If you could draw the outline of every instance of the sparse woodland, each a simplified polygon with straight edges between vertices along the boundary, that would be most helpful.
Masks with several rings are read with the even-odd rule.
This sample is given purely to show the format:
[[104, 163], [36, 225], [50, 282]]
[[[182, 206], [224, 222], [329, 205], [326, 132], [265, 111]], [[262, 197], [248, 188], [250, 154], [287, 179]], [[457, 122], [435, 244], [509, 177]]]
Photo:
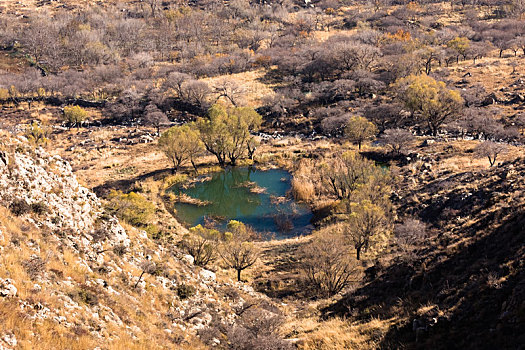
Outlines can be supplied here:
[[[0, 2], [0, 319], [0, 349], [175, 348], [194, 349], [519, 349], [525, 342], [525, 1], [521, 0], [452, 1], [348, 0], [281, 1], [215, 0], [176, 1], [168, 0], [54, 1], [10, 0]], [[177, 220], [176, 202], [205, 207], [207, 203], [170, 191], [174, 186], [189, 187], [225, 167], [283, 168], [292, 174], [290, 198], [312, 210], [312, 232], [284, 240], [266, 239], [248, 225], [232, 219], [222, 229], [212, 218], [192, 228]], [[287, 212], [275, 219], [279, 227], [290, 230]]]

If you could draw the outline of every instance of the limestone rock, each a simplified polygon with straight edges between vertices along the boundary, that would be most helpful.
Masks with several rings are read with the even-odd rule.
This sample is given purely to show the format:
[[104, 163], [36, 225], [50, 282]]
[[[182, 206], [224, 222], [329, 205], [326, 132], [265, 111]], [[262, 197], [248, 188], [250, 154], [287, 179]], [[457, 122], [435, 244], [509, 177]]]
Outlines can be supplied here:
[[10, 279], [0, 279], [0, 297], [12, 297], [16, 296], [17, 292], [17, 288], [14, 285], [14, 281]]

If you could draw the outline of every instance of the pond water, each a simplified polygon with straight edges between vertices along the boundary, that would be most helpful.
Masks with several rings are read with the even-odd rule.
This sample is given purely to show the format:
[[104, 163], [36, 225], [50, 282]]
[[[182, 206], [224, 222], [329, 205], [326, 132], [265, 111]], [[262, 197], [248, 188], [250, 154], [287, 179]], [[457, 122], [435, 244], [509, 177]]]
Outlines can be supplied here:
[[[291, 187], [291, 174], [283, 169], [258, 170], [252, 167], [246, 168], [228, 168], [223, 171], [214, 173], [201, 178], [190, 186], [186, 188], [177, 187], [172, 189], [177, 194], [186, 197], [185, 201], [175, 203], [176, 215], [180, 220], [191, 226], [201, 224], [210, 219], [216, 221], [219, 227], [224, 228], [229, 220], [238, 220], [250, 226], [257, 231], [269, 237], [273, 236], [278, 239], [286, 238], [308, 233], [312, 230], [310, 223], [312, 214], [308, 206], [295, 202], [288, 194]], [[198, 200], [193, 203], [194, 198]]]

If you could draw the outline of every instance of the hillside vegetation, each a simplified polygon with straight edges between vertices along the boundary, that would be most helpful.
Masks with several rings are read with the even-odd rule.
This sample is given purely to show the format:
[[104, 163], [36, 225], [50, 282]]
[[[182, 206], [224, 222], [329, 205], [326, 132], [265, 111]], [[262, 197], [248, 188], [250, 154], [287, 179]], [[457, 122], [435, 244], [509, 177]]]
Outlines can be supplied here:
[[[452, 1], [242, 0], [207, 0], [15, 1], [0, 1], [0, 320], [0, 349], [260, 349], [521, 349], [525, 341], [525, 135], [525, 4], [519, 0]], [[194, 226], [181, 220], [180, 204], [205, 210], [210, 202], [184, 193], [232, 167], [249, 168], [247, 179], [233, 185], [253, 195], [267, 193], [271, 207], [282, 208], [270, 217], [279, 234], [260, 232], [237, 219], [208, 213]], [[278, 184], [292, 187], [278, 196], [249, 177], [252, 169], [286, 171]], [[313, 218], [297, 238], [293, 224], [298, 204]], [[229, 194], [226, 181], [220, 191]]]

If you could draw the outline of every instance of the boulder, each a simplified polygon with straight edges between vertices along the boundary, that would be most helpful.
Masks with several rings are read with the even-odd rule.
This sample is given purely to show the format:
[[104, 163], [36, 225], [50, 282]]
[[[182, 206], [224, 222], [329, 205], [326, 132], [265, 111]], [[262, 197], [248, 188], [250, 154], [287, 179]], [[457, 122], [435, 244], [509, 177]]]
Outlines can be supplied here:
[[183, 260], [190, 264], [194, 264], [194, 260], [193, 256], [192, 256], [188, 254], [187, 254], [182, 257]]
[[17, 292], [17, 288], [13, 285], [14, 281], [10, 279], [0, 279], [0, 297], [12, 297], [16, 296]]
[[215, 281], [216, 279], [216, 275], [214, 272], [204, 269], [202, 269], [199, 274], [201, 278], [205, 281]]

